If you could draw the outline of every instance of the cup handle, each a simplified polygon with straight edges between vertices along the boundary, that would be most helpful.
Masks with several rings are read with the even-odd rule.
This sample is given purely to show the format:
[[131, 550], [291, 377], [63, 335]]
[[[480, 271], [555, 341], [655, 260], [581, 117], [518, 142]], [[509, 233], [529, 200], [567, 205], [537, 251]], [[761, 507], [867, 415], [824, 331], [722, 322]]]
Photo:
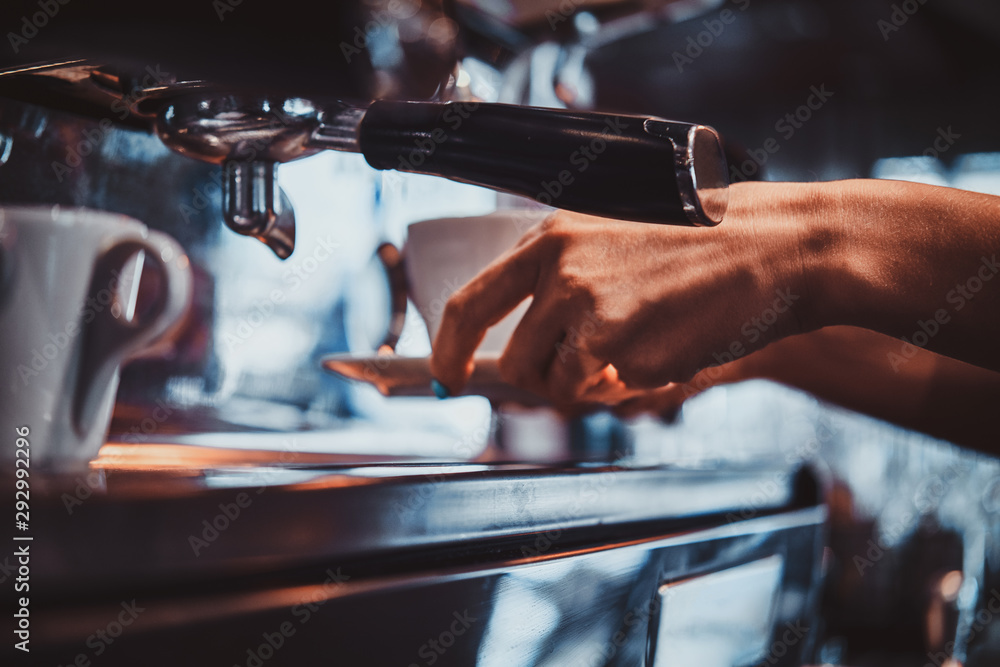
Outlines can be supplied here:
[[391, 311], [388, 332], [378, 348], [379, 352], [387, 350], [394, 351], [403, 331], [407, 306], [408, 284], [405, 271], [403, 256], [400, 250], [390, 242], [384, 242], [376, 249], [376, 255], [382, 264], [386, 272], [390, 290], [390, 305]]
[[166, 234], [149, 230], [148, 235], [122, 239], [106, 250], [96, 261], [88, 299], [98, 299], [102, 291], [113, 291], [117, 272], [133, 254], [144, 250], [146, 259], [160, 272], [161, 284], [154, 304], [131, 322], [114, 317], [110, 306], [93, 311], [93, 318], [88, 324], [84, 316], [83, 336], [76, 385], [74, 409], [74, 424], [80, 435], [86, 434], [94, 425], [106, 392], [115, 379], [120, 363], [170, 331], [179, 321], [191, 302], [192, 276], [189, 261], [182, 247]]

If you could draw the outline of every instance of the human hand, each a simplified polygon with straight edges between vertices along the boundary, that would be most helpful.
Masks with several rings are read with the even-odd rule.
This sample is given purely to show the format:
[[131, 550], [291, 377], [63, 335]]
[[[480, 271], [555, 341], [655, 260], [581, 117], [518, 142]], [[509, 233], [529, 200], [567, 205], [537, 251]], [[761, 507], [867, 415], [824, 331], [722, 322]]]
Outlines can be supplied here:
[[598, 402], [613, 404], [637, 396], [637, 390], [656, 388], [691, 378], [698, 370], [747, 354], [778, 338], [803, 331], [808, 300], [801, 252], [807, 221], [801, 214], [812, 197], [810, 184], [745, 183], [732, 186], [726, 221], [714, 228], [675, 227], [609, 220], [562, 211], [554, 213], [449, 299], [433, 349], [431, 365], [435, 378], [454, 394], [465, 384], [472, 369], [472, 355], [486, 331], [529, 295], [535, 297], [500, 358], [503, 379], [561, 405]]

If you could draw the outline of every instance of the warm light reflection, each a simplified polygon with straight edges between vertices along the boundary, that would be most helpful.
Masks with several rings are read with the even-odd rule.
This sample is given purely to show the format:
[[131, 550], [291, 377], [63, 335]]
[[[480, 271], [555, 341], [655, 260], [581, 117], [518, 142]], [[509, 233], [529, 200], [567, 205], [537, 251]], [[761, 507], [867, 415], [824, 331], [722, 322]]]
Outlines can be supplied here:
[[615, 366], [609, 363], [604, 370], [604, 374], [605, 378], [608, 382], [615, 383], [619, 382], [619, 375], [617, 370]]
[[949, 572], [942, 577], [939, 586], [939, 590], [942, 598], [948, 602], [952, 602], [957, 599], [963, 580], [963, 576], [961, 571], [955, 570]]
[[[178, 444], [129, 444], [110, 442], [102, 446], [96, 459], [90, 462], [90, 468], [108, 470], [199, 469], [222, 465], [257, 465], [276, 462], [278, 453], [269, 451], [215, 448]], [[322, 461], [323, 457], [313, 455], [303, 454], [300, 462]]]
[[[378, 484], [380, 478], [392, 476], [426, 479], [427, 475], [459, 474], [487, 470], [485, 465], [413, 465], [388, 467], [371, 460], [359, 460], [356, 455], [348, 456], [315, 453], [208, 447], [179, 444], [127, 444], [110, 442], [102, 447], [97, 458], [89, 463], [91, 469], [102, 471], [164, 471], [197, 476], [205, 486], [219, 488], [275, 486], [316, 489]], [[339, 467], [334, 472], [329, 467], [335, 465]]]

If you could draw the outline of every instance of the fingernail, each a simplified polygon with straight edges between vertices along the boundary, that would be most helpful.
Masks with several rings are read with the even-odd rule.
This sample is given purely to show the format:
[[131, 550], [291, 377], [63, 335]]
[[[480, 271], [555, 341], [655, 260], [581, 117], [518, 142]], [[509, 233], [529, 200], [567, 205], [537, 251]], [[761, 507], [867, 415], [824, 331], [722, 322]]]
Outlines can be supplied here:
[[440, 399], [444, 399], [449, 398], [451, 394], [447, 388], [441, 382], [436, 379], [432, 379], [430, 384], [434, 394]]

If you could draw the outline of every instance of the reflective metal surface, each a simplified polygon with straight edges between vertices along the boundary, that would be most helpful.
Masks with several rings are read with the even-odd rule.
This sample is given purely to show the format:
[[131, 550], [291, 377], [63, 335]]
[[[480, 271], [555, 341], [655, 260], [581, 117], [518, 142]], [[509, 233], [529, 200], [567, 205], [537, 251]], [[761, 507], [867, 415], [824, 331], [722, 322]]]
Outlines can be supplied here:
[[777, 554], [756, 561], [662, 585], [658, 591], [658, 610], [651, 667], [693, 664], [709, 667], [726, 667], [757, 664], [768, 658], [774, 617], [781, 587], [785, 563], [782, 555]]
[[155, 126], [157, 134], [169, 147], [192, 158], [221, 164], [226, 161], [252, 161], [285, 162], [304, 157], [317, 151], [309, 146], [312, 135], [320, 125], [321, 111], [309, 100], [255, 96], [251, 97], [231, 95], [219, 96], [190, 95], [169, 102], [156, 117]]
[[[141, 472], [122, 462], [121, 467], [90, 471], [80, 479], [44, 477], [33, 554], [33, 658], [57, 664], [71, 664], [80, 654], [108, 665], [226, 664], [337, 665], [619, 665], [658, 664], [672, 656], [670, 642], [656, 641], [661, 628], [685, 623], [696, 632], [712, 632], [718, 625], [662, 592], [693, 577], [722, 578], [729, 617], [762, 627], [755, 613], [759, 596], [743, 597], [748, 585], [767, 588], [773, 597], [762, 656], [777, 665], [798, 665], [813, 649], [825, 509], [816, 505], [816, 484], [785, 469], [718, 472], [651, 469], [507, 466], [400, 466], [215, 468]], [[746, 515], [748, 495], [776, 476], [784, 480], [770, 505]], [[95, 630], [116, 622], [113, 646], [96, 640]], [[747, 563], [768, 562], [784, 561], [781, 570], [745, 568]], [[92, 494], [81, 499], [72, 485], [86, 484]], [[724, 576], [727, 571], [742, 573], [739, 587]], [[781, 639], [789, 627], [798, 629], [791, 642]], [[748, 617], [735, 610], [746, 599]]]
[[691, 224], [702, 226], [716, 225], [722, 221], [728, 206], [728, 194], [729, 179], [726, 169], [726, 159], [719, 135], [711, 128], [699, 125], [687, 127], [658, 119], [650, 119], [644, 122], [644, 130], [652, 135], [670, 139], [674, 146], [674, 163], [677, 186], [683, 209]]
[[223, 164], [222, 186], [223, 220], [229, 228], [240, 234], [254, 237], [266, 245], [281, 259], [287, 259], [293, 252], [295, 245], [295, 220], [294, 211], [287, 197], [283, 195], [277, 181], [277, 165], [273, 161], [228, 161]]
[[277, 184], [277, 164], [310, 156], [323, 148], [335, 147], [340, 150], [358, 150], [356, 137], [352, 144], [350, 129], [344, 125], [360, 118], [361, 111], [336, 102], [324, 111], [305, 99], [259, 96], [223, 95], [191, 95], [167, 101], [155, 117], [155, 131], [165, 145], [190, 158], [223, 165], [222, 197], [224, 221], [229, 228], [240, 234], [257, 238], [284, 260], [294, 251], [295, 228], [294, 213], [289, 202], [276, 196], [280, 189]]
[[[504, 539], [529, 533], [576, 530], [610, 536], [622, 531], [633, 536], [640, 534], [630, 526], [667, 521], [677, 530], [707, 515], [723, 516], [722, 522], [739, 520], [748, 500], [765, 484], [771, 491], [753, 511], [754, 517], [802, 502], [794, 471], [762, 468], [741, 471], [637, 469], [595, 465], [570, 465], [564, 468], [529, 465], [430, 464], [337, 466], [285, 464], [277, 456], [272, 464], [147, 469], [137, 447], [135, 460], [109, 460], [94, 469], [45, 478], [45, 493], [33, 506], [37, 539], [45, 542], [47, 557], [35, 560], [34, 581], [68, 592], [122, 584], [162, 582], [302, 566], [313, 560], [367, 559], [392, 550], [445, 545], [470, 539]], [[230, 524], [223, 540], [198, 548], [220, 508], [241, 494], [249, 494], [255, 519]], [[85, 486], [87, 499], [79, 499], [80, 478], [99, 480]], [[88, 572], [85, 581], [79, 578], [80, 567]], [[73, 560], [63, 560], [61, 553], [73, 553]]]

